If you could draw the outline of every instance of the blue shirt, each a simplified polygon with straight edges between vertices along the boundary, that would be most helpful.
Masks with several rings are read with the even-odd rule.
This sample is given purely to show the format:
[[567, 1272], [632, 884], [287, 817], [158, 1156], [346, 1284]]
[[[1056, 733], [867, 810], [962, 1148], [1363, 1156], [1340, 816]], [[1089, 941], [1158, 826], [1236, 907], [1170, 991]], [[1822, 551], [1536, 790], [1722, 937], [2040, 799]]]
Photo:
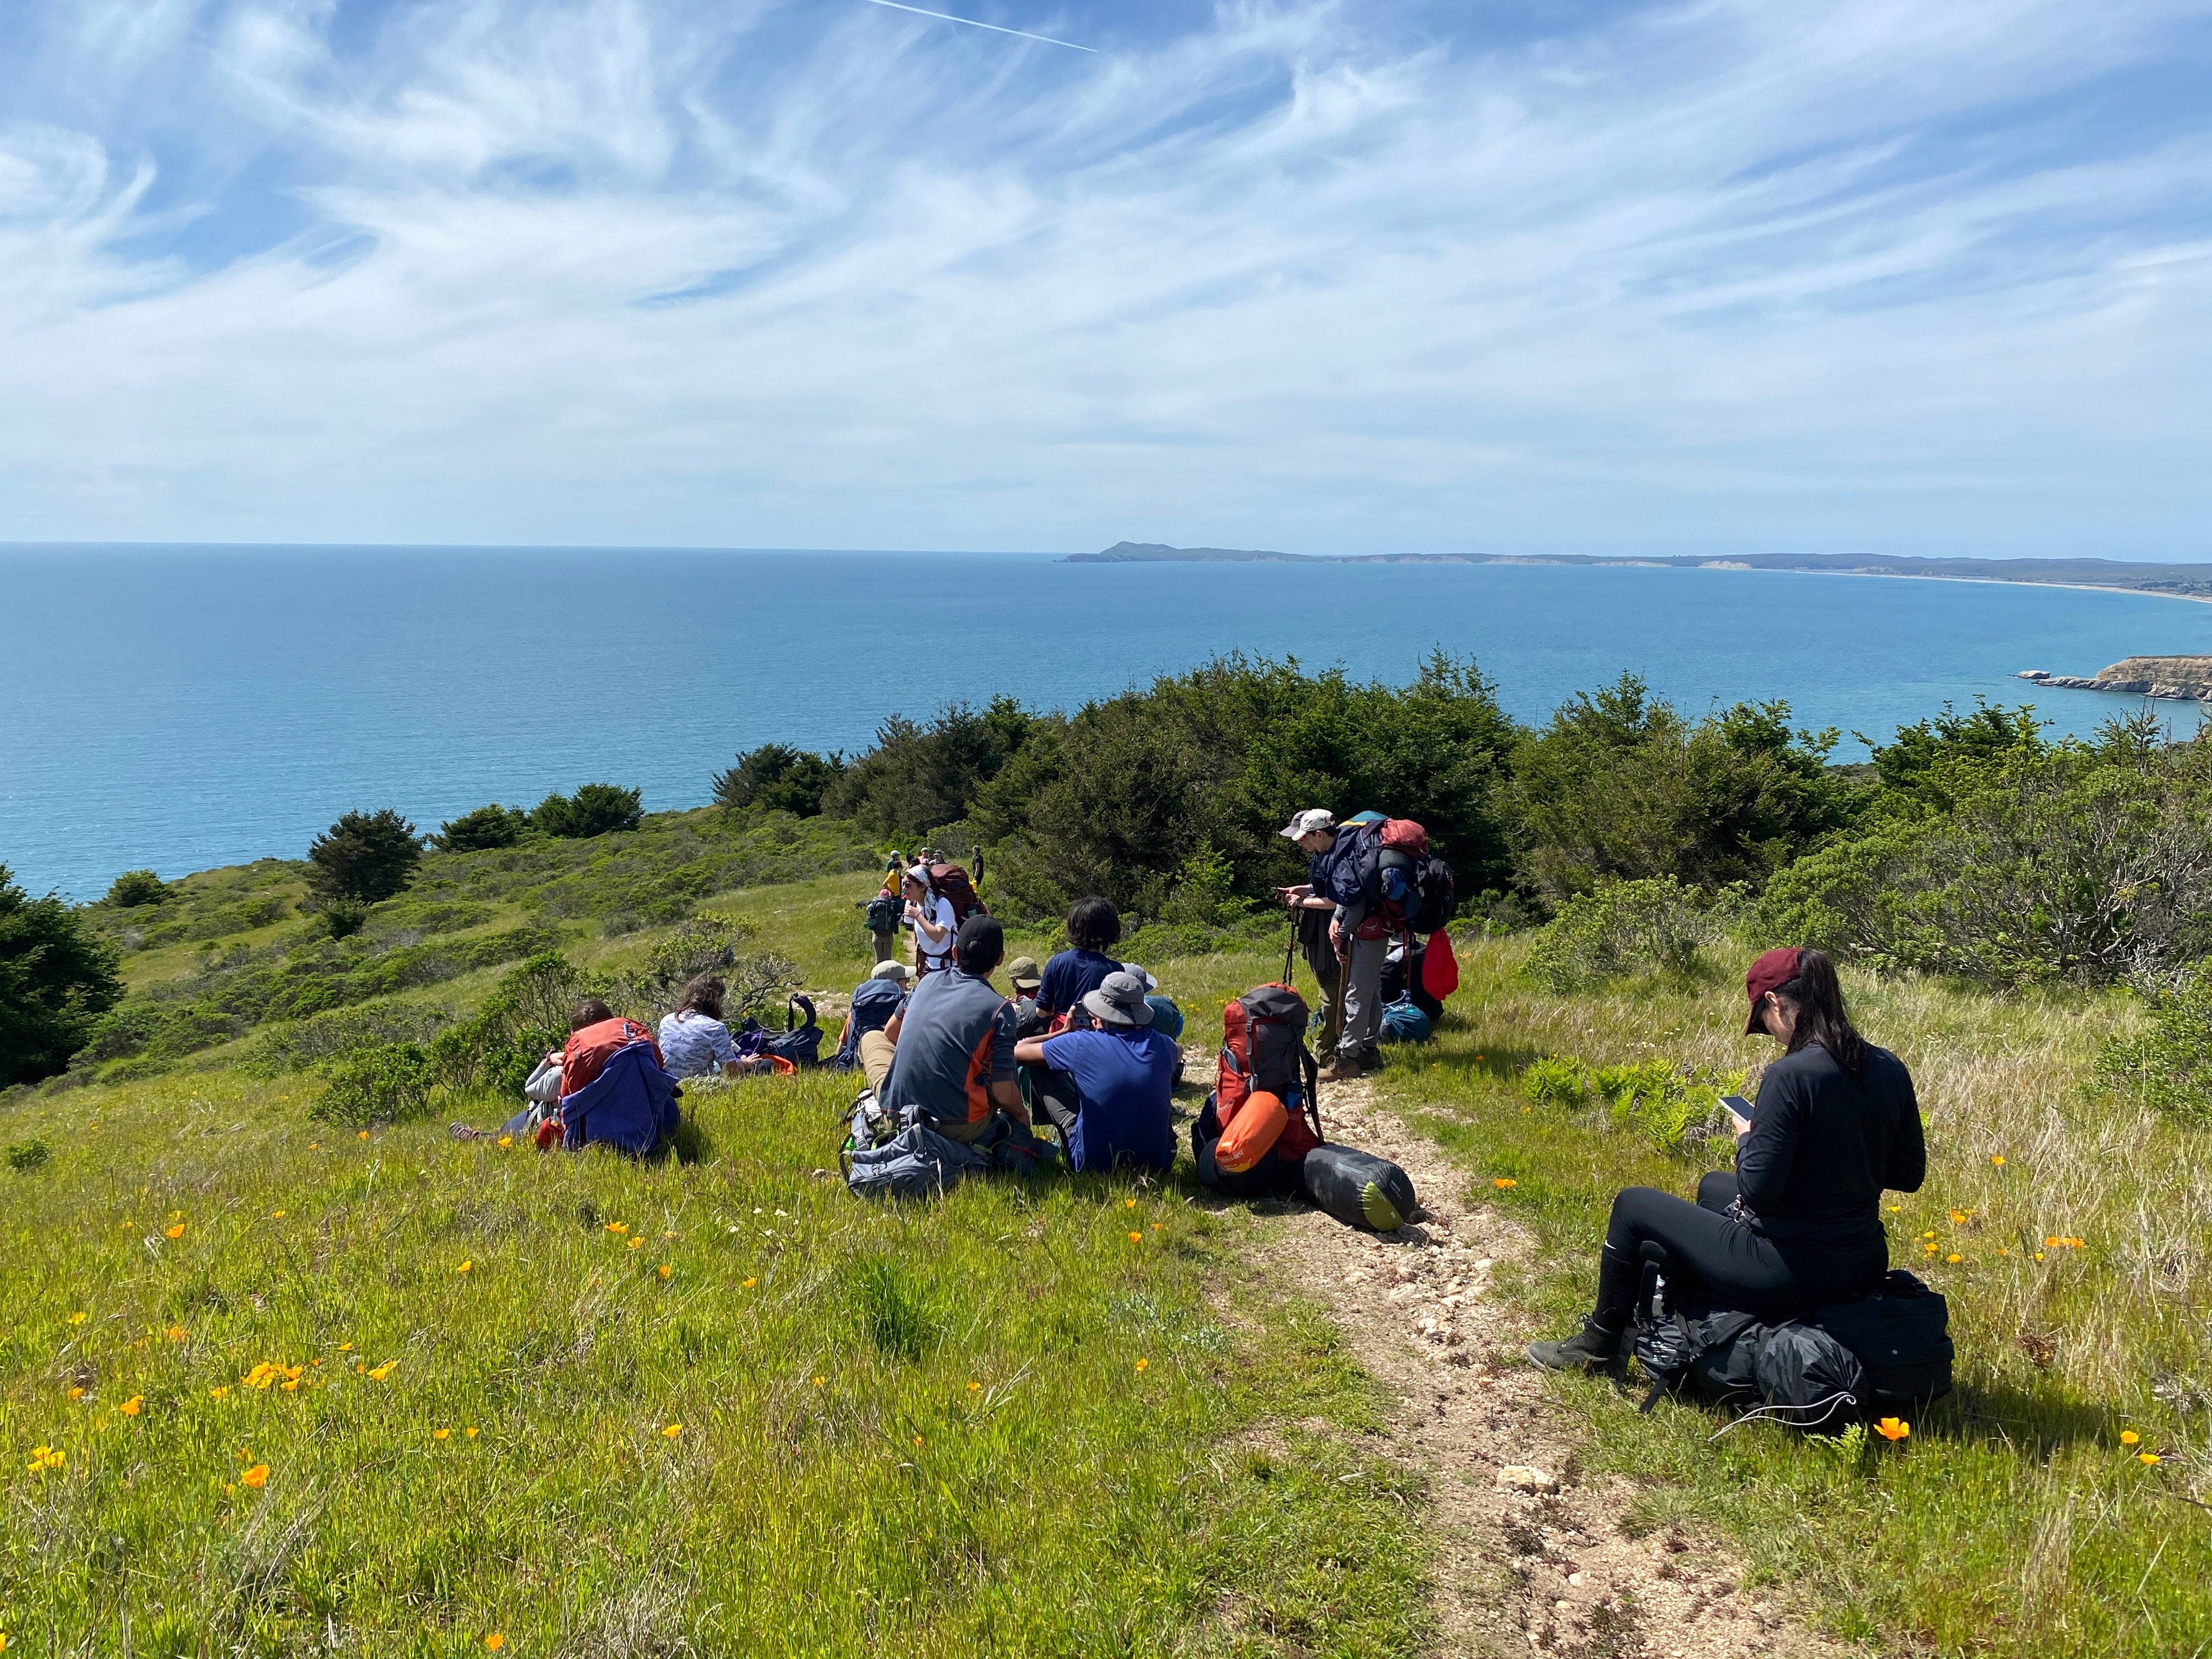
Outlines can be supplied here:
[[1109, 975], [1122, 970], [1120, 960], [1091, 951], [1072, 949], [1055, 954], [1046, 965], [1036, 1000], [1037, 1008], [1050, 1014], [1068, 1013], [1077, 1007], [1085, 995], [1100, 988]]
[[665, 1071], [678, 1079], [713, 1076], [722, 1064], [738, 1058], [729, 1030], [724, 1023], [693, 1011], [682, 1011], [665, 1016], [659, 1024], [659, 1042]]
[[1180, 1054], [1174, 1042], [1147, 1026], [1122, 1030], [1096, 1029], [1066, 1032], [1047, 1040], [1042, 1047], [1046, 1065], [1073, 1077], [1079, 1096], [1078, 1121], [1069, 1135], [1070, 1162], [1075, 1170], [1106, 1170], [1123, 1158], [1165, 1173], [1173, 1164], [1176, 1142], [1170, 1105], [1174, 1074]]

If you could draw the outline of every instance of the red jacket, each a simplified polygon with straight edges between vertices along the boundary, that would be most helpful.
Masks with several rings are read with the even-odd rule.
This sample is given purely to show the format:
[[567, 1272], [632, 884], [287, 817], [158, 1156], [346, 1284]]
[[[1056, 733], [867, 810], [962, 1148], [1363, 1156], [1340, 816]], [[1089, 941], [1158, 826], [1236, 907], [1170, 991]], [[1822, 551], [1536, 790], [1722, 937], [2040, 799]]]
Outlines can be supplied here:
[[659, 1048], [646, 1028], [631, 1020], [619, 1018], [595, 1024], [572, 1033], [563, 1048], [561, 1091], [563, 1097], [577, 1093], [598, 1079], [611, 1054], [626, 1044], [642, 1039], [651, 1042], [656, 1065], [663, 1064]]

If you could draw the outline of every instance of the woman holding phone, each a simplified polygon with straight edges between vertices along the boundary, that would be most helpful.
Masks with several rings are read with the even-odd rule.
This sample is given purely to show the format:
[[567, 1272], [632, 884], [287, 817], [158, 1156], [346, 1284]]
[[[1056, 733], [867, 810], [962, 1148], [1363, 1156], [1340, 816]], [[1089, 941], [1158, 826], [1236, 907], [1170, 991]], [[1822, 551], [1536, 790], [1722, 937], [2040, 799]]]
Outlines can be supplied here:
[[1772, 1036], [1785, 1052], [1767, 1067], [1748, 1119], [1734, 1110], [1738, 1167], [1704, 1176], [1695, 1205], [1652, 1188], [1628, 1188], [1615, 1197], [1601, 1256], [1596, 1306], [1575, 1337], [1530, 1346], [1529, 1358], [1544, 1370], [1605, 1366], [1618, 1356], [1641, 1278], [1643, 1244], [1656, 1242], [1668, 1252], [1676, 1272], [1722, 1306], [1783, 1316], [1869, 1290], [1888, 1270], [1887, 1239], [1878, 1209], [1882, 1190], [1917, 1191], [1926, 1174], [1923, 1127], [1911, 1075], [1894, 1054], [1865, 1042], [1850, 1023], [1832, 962], [1817, 950], [1792, 948], [1765, 951], [1747, 973], [1750, 1034]]

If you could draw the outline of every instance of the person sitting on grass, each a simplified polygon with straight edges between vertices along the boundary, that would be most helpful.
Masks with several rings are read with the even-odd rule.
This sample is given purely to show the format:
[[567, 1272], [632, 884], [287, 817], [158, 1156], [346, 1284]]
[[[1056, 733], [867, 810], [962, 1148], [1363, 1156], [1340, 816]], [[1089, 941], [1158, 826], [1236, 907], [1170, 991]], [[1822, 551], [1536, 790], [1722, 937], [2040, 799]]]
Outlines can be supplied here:
[[739, 1071], [738, 1058], [723, 1012], [727, 986], [718, 975], [701, 975], [689, 983], [676, 1010], [665, 1016], [659, 1023], [659, 1042], [666, 1071], [678, 1079], [708, 1077], [719, 1070], [726, 1076], [736, 1076]]
[[1656, 1242], [1672, 1258], [1672, 1273], [1719, 1307], [1780, 1317], [1802, 1312], [1869, 1290], [1888, 1270], [1887, 1244], [1878, 1207], [1882, 1190], [1917, 1191], [1927, 1172], [1923, 1126], [1910, 1072], [1894, 1054], [1865, 1042], [1849, 1021], [1833, 963], [1817, 950], [1788, 948], [1763, 953], [1747, 974], [1750, 1035], [1764, 1031], [1785, 1050], [1765, 1072], [1749, 1121], [1736, 1118], [1737, 1169], [1705, 1176], [1695, 1204], [1650, 1188], [1629, 1188], [1615, 1197], [1601, 1255], [1596, 1306], [1577, 1336], [1530, 1346], [1529, 1358], [1541, 1369], [1601, 1368], [1617, 1359], [1641, 1279], [1643, 1245]]
[[[532, 1103], [501, 1127], [498, 1134], [509, 1137], [535, 1135], [541, 1148], [560, 1132], [558, 1103], [562, 1097], [577, 1093], [600, 1076], [611, 1055], [629, 1043], [641, 1040], [652, 1043], [656, 1064], [661, 1063], [661, 1048], [644, 1026], [617, 1017], [604, 1000], [592, 997], [580, 1003], [571, 1016], [570, 1036], [563, 1048], [548, 1053], [533, 1077]], [[457, 1141], [480, 1139], [490, 1133], [457, 1121], [449, 1126], [449, 1135]], [[538, 1076], [557, 1076], [557, 1082], [542, 1091], [534, 1085]]]
[[913, 932], [915, 944], [915, 968], [918, 975], [926, 975], [945, 970], [951, 965], [957, 921], [951, 900], [934, 892], [927, 863], [918, 863], [907, 871], [902, 884], [904, 921]]
[[1106, 952], [1121, 937], [1122, 925], [1114, 905], [1104, 897], [1091, 896], [1075, 902], [1066, 919], [1071, 947], [1053, 956], [1046, 965], [1036, 1000], [1037, 1011], [1048, 1023], [1072, 1013], [1089, 993], [1099, 988], [1109, 975], [1121, 970], [1121, 963]]
[[1170, 1099], [1180, 1051], [1171, 1040], [1152, 1029], [1155, 1016], [1142, 978], [1118, 969], [1085, 997], [1076, 1018], [1085, 1022], [1050, 1037], [1024, 1039], [1014, 1047], [1015, 1060], [1037, 1068], [1035, 1098], [1039, 1107], [1063, 1132], [1073, 1170], [1104, 1172], [1123, 1160], [1164, 1173], [1173, 1165], [1176, 1146]]
[[1014, 1077], [1014, 1007], [988, 981], [1005, 954], [1003, 930], [997, 920], [979, 912], [962, 925], [954, 941], [951, 967], [923, 978], [885, 1029], [860, 1037], [857, 1046], [861, 1066], [883, 1108], [894, 1114], [916, 1104], [931, 1128], [951, 1139], [971, 1144], [982, 1137], [1000, 1112], [1024, 1129], [1030, 1125]]

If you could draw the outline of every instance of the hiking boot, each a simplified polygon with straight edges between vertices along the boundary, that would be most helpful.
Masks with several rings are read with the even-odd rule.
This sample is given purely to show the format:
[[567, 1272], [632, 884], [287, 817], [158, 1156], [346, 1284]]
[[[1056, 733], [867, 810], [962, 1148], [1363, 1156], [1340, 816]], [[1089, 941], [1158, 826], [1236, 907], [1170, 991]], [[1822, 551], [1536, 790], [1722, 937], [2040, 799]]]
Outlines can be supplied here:
[[1329, 1083], [1344, 1082], [1357, 1079], [1365, 1069], [1356, 1057], [1346, 1057], [1340, 1055], [1327, 1066], [1320, 1070], [1317, 1075], [1320, 1081]]
[[1601, 1328], [1594, 1319], [1586, 1319], [1580, 1333], [1565, 1341], [1533, 1343], [1527, 1349], [1528, 1358], [1539, 1368], [1550, 1372], [1577, 1369], [1597, 1370], [1606, 1368], [1620, 1357], [1623, 1334]]

